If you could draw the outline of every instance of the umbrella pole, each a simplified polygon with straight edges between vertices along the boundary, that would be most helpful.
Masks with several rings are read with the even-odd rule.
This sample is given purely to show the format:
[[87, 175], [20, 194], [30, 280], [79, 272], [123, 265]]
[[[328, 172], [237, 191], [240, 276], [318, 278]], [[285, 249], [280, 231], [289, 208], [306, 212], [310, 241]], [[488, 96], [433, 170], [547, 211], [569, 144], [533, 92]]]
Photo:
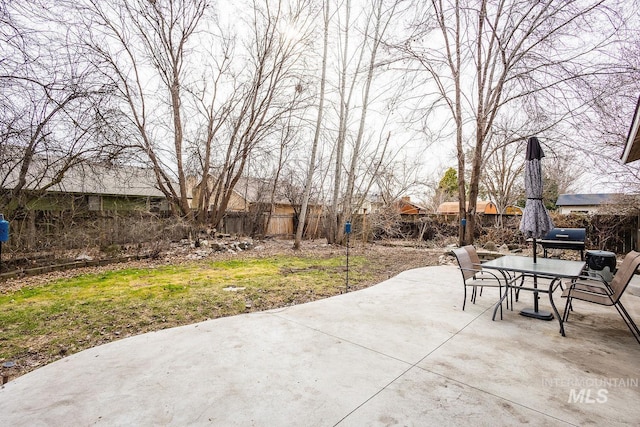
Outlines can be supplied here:
[[536, 263], [537, 261], [537, 243], [536, 238], [533, 238], [533, 262]]
[[[538, 295], [538, 291], [533, 291], [534, 299], [534, 308], [526, 308], [521, 310], [520, 313], [521, 315], [547, 321], [553, 320], [554, 316], [551, 312], [543, 311], [539, 310]], [[537, 276], [535, 275], [533, 276], [534, 282], [534, 289], [537, 289]]]
[[[536, 291], [534, 291], [534, 311], [535, 313], [539, 313], [539, 299], [538, 292]], [[534, 289], [537, 289], [537, 276], [535, 275], [533, 276], [534, 282]]]
[[[539, 301], [538, 292], [534, 290], [534, 313], [539, 313]], [[533, 238], [533, 262], [537, 264], [537, 242], [536, 238]], [[537, 289], [537, 276], [533, 275], [534, 283], [534, 288]]]
[[[539, 310], [538, 292], [537, 291], [534, 291], [534, 312], [538, 314]], [[533, 262], [537, 264], [537, 241], [535, 237], [533, 239]], [[534, 283], [534, 289], [537, 289], [537, 276], [533, 275]]]
[[[550, 321], [554, 317], [552, 313], [545, 311], [539, 311], [539, 298], [537, 290], [534, 290], [533, 294], [534, 296], [534, 309], [529, 308], [521, 310], [520, 314], [524, 316]], [[538, 262], [537, 261], [536, 253], [537, 251], [537, 245], [535, 237], [533, 240], [533, 255], [534, 263]], [[534, 289], [537, 289], [537, 275], [534, 274], [533, 277], [534, 285]]]

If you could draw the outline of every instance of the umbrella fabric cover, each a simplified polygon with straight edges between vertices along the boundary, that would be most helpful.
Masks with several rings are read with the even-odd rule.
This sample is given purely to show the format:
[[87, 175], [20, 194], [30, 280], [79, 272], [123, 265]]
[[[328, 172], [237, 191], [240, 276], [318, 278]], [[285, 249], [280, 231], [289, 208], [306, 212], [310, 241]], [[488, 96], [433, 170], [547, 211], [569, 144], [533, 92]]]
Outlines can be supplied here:
[[531, 137], [528, 142], [527, 147], [527, 154], [525, 168], [525, 191], [527, 199], [524, 211], [521, 219], [520, 228], [527, 238], [542, 238], [549, 231], [555, 227], [542, 200], [543, 190], [543, 186], [541, 164], [541, 160], [544, 155], [537, 137]]
[[[533, 238], [533, 262], [535, 263], [537, 259], [536, 239], [541, 238], [554, 227], [554, 225], [542, 200], [543, 190], [543, 186], [541, 164], [541, 160], [544, 155], [537, 137], [531, 137], [528, 142], [525, 169], [525, 191], [527, 199], [520, 225], [520, 230], [524, 233], [527, 238]], [[534, 309], [525, 309], [521, 311], [523, 315], [540, 319], [549, 320], [553, 319], [553, 315], [549, 312], [539, 311], [538, 300], [538, 292], [534, 291]], [[537, 288], [537, 278], [534, 274], [534, 288]]]

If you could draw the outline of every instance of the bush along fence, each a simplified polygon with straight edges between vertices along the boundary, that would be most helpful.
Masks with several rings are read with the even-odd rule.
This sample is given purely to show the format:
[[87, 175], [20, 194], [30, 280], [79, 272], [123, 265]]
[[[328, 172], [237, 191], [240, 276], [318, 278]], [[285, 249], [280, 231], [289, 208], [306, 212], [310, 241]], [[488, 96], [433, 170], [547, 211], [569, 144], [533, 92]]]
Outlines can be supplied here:
[[[568, 215], [552, 214], [555, 226], [559, 228], [584, 228], [586, 232], [586, 248], [610, 251], [619, 254], [624, 254], [640, 247], [640, 220], [638, 216], [628, 215]], [[458, 228], [458, 218], [446, 217], [439, 215], [428, 215], [417, 218], [401, 218], [394, 228], [387, 227], [376, 228], [374, 223], [370, 225], [369, 236], [374, 238], [396, 238], [419, 239], [427, 241], [436, 241], [457, 238]], [[478, 227], [474, 236], [474, 244], [481, 246], [491, 241], [499, 246], [504, 244], [510, 247], [523, 247], [527, 245], [526, 239], [519, 231], [520, 216], [514, 216], [502, 217], [500, 227], [493, 215], [479, 215]], [[360, 233], [361, 219], [354, 221], [356, 233]]]
[[[11, 219], [11, 233], [8, 240], [3, 246], [3, 252], [10, 258], [19, 258], [25, 254], [89, 248], [98, 248], [112, 257], [119, 256], [118, 247], [133, 246], [163, 242], [177, 242], [186, 238], [196, 238], [203, 228], [179, 219], [143, 212], [113, 213], [104, 212], [98, 215], [75, 216], [68, 212], [49, 212]], [[354, 215], [351, 219], [352, 227], [352, 241], [371, 242], [383, 239], [410, 239], [432, 242], [436, 245], [457, 242], [458, 220], [454, 217], [431, 214], [408, 216], [388, 212], [383, 214]], [[586, 228], [586, 249], [598, 249], [623, 254], [639, 247], [640, 222], [638, 216], [628, 215], [569, 215], [551, 214], [556, 227], [575, 228]], [[520, 216], [505, 216], [498, 221], [494, 215], [479, 215], [474, 244], [482, 246], [488, 242], [501, 245], [525, 247], [527, 242], [518, 230]], [[238, 213], [229, 216], [224, 227], [215, 232], [262, 238], [270, 235], [262, 215], [242, 214]], [[324, 218], [320, 216], [307, 223], [305, 238], [324, 239]], [[296, 218], [285, 218], [292, 223], [273, 228], [273, 224], [283, 223], [284, 219], [276, 216], [271, 218], [271, 228], [284, 230], [283, 234], [272, 236], [291, 239]]]

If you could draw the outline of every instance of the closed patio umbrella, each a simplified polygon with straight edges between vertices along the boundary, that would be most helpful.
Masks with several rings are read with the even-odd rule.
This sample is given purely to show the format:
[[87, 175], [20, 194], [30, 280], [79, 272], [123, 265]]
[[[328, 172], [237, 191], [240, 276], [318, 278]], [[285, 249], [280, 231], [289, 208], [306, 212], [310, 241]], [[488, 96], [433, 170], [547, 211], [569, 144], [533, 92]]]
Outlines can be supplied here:
[[534, 263], [536, 260], [536, 239], [544, 237], [554, 226], [553, 222], [542, 200], [543, 192], [543, 185], [541, 165], [541, 160], [544, 155], [538, 137], [530, 137], [527, 145], [525, 171], [525, 185], [526, 203], [520, 223], [520, 230], [524, 233], [525, 237], [533, 239], [533, 249]]
[[[543, 186], [541, 160], [544, 156], [540, 143], [537, 137], [533, 136], [528, 141], [526, 154], [525, 175], [525, 185], [526, 203], [520, 223], [520, 230], [524, 233], [525, 237], [533, 239], [533, 254], [534, 262], [537, 262], [537, 253], [536, 239], [544, 237], [554, 226], [553, 222], [542, 200], [543, 192]], [[549, 320], [553, 318], [552, 313], [538, 312], [538, 296], [536, 291], [534, 294], [534, 310], [526, 309], [520, 313], [532, 317], [544, 318]], [[537, 286], [537, 279], [534, 275], [534, 286]]]

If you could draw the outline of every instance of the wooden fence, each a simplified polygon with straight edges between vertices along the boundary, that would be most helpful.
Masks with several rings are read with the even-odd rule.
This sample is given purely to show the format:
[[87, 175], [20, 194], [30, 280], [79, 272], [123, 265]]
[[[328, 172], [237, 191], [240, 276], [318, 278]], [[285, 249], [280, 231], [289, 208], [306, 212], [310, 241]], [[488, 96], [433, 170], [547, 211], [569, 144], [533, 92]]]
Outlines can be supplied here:
[[[227, 234], [231, 234], [253, 236], [259, 235], [264, 236], [273, 236], [285, 238], [291, 238], [295, 235], [297, 223], [297, 216], [294, 214], [273, 214], [269, 217], [268, 213], [262, 213], [256, 216], [246, 212], [230, 212], [225, 215], [220, 232]], [[307, 225], [305, 231], [305, 238], [318, 238], [324, 236], [324, 216], [312, 215], [306, 219]], [[268, 218], [269, 224], [266, 224]]]

